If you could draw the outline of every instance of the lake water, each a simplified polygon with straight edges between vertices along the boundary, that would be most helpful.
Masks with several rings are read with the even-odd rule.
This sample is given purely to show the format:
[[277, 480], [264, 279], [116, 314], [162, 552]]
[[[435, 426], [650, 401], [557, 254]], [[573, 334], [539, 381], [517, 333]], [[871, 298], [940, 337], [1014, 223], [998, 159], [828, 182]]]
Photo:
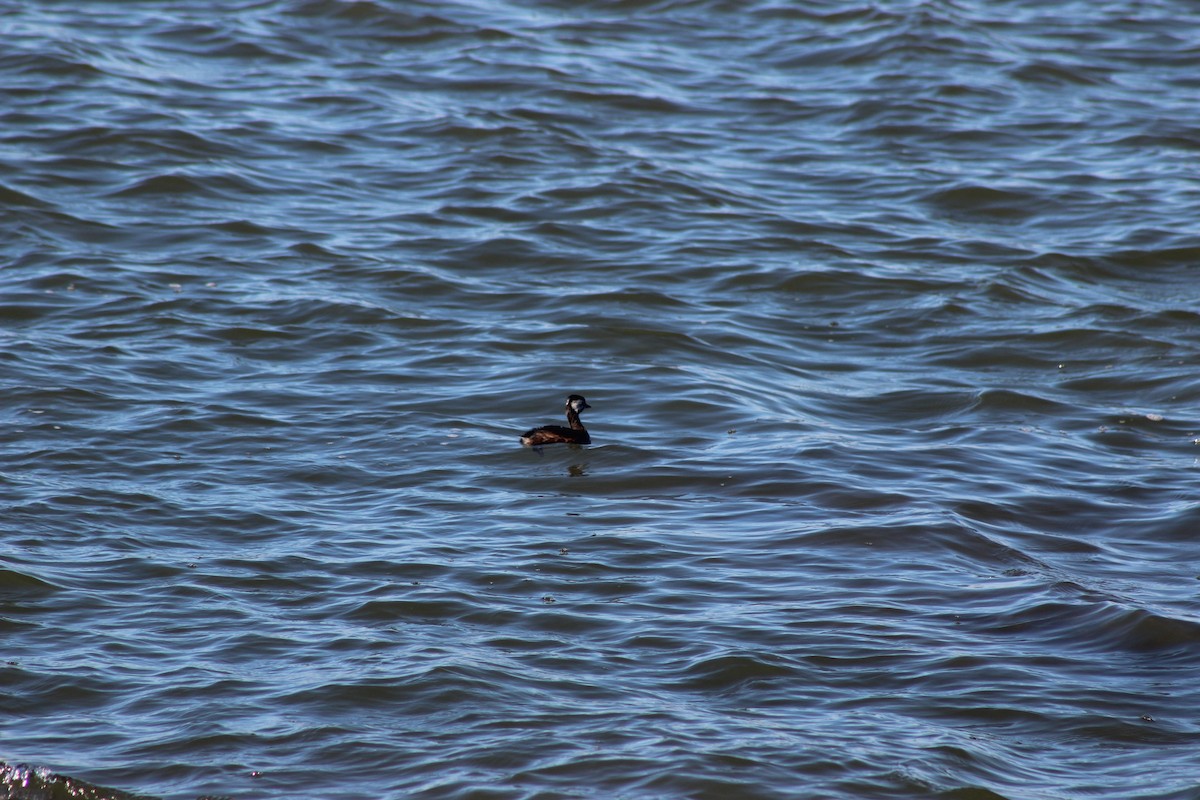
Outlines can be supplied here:
[[[888, 1], [870, 3], [689, 0], [518, 3], [283, 0], [0, 3], [0, 501], [0, 757], [5, 798], [197, 798], [856, 798], [1192, 800], [1200, 796], [1200, 413], [1200, 6], [1186, 2]], [[561, 416], [570, 392], [587, 395], [590, 447], [522, 448], [517, 435]]]

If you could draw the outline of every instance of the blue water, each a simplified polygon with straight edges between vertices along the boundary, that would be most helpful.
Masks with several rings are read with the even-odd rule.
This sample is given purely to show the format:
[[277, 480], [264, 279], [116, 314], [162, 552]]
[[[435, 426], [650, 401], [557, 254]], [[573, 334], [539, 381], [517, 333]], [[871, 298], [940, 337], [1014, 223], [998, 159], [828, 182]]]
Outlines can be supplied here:
[[[857, 798], [1193, 800], [1200, 796], [1199, 420], [1200, 220], [1200, 8], [1185, 2], [1096, 3], [438, 2], [0, 3], [0, 772], [3, 797], [170, 798]], [[586, 394], [590, 447], [522, 448], [516, 437], [536, 424], [561, 424], [565, 396]]]

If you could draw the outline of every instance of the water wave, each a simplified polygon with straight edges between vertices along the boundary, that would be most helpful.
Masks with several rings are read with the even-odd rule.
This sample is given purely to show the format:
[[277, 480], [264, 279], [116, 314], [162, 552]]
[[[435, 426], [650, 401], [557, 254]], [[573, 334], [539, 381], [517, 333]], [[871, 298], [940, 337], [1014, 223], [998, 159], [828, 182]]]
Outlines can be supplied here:
[[[7, 9], [0, 134], [0, 364], [6, 546], [0, 556], [5, 791], [19, 797], [125, 797], [110, 784], [164, 796], [468, 797], [500, 787], [505, 796], [989, 797], [1194, 796], [1195, 523], [1198, 202], [1188, 158], [1196, 148], [1193, 11], [1164, 0], [1128, 13], [1110, 7], [907, 3], [789, 6], [692, 0], [506, 4], [230, 0], [209, 11], [99, 3]], [[530, 426], [562, 422], [570, 392], [587, 395], [591, 447], [524, 449], [516, 437]]]

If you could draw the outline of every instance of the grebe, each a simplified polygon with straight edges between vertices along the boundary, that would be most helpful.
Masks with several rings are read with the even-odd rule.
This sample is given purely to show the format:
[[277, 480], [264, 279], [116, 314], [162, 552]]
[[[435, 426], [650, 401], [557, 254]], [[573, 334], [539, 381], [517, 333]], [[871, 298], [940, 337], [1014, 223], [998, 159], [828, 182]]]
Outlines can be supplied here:
[[569, 427], [550, 425], [532, 429], [521, 436], [520, 440], [523, 445], [530, 446], [538, 446], [546, 444], [559, 443], [590, 444], [590, 437], [579, 417], [580, 412], [590, 407], [582, 395], [572, 394], [567, 398], [566, 407], [566, 415]]

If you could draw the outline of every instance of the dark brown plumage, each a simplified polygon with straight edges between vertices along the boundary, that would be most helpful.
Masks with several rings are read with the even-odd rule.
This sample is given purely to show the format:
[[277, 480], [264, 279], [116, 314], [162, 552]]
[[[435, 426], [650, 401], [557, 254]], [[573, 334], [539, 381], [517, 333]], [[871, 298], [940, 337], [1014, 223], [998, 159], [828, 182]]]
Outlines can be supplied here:
[[520, 440], [523, 445], [530, 446], [538, 446], [555, 443], [590, 444], [590, 436], [580, 420], [579, 413], [585, 409], [590, 408], [583, 396], [572, 393], [567, 399], [566, 406], [566, 416], [569, 427], [550, 425], [532, 429], [521, 436]]

